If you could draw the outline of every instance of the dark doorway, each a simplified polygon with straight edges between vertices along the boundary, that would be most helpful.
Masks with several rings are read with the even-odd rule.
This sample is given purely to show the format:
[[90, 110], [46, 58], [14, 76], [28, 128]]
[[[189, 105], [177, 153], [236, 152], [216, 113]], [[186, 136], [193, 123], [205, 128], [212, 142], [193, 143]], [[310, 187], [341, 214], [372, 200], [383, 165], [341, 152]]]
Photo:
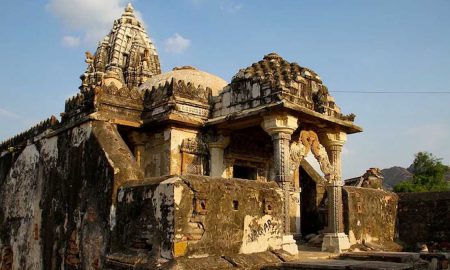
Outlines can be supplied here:
[[300, 167], [299, 177], [301, 190], [300, 202], [301, 212], [301, 232], [303, 236], [313, 233], [317, 234], [321, 230], [324, 228], [323, 214], [320, 210], [321, 205], [323, 197], [323, 192], [318, 191], [318, 187], [320, 190], [322, 187], [318, 185], [306, 171], [303, 167]]
[[257, 178], [257, 169], [253, 167], [249, 167], [245, 166], [234, 165], [233, 168], [233, 178], [240, 178], [245, 179], [256, 180]]

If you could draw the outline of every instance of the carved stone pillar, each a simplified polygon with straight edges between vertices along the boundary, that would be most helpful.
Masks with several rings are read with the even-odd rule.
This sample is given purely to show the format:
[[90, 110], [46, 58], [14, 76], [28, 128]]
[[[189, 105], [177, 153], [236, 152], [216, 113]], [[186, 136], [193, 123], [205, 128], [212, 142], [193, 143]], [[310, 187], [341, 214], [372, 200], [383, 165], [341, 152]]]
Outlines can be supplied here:
[[337, 252], [341, 252], [350, 248], [350, 245], [348, 237], [344, 232], [343, 221], [343, 213], [342, 190], [343, 182], [341, 176], [341, 155], [344, 143], [346, 142], [346, 134], [343, 132], [330, 132], [321, 134], [321, 140], [324, 144], [328, 154], [330, 162], [333, 167], [333, 176], [327, 186], [328, 202], [328, 227], [323, 240], [322, 249], [324, 251]]
[[290, 150], [289, 145], [292, 133], [296, 130], [298, 126], [296, 117], [286, 114], [275, 114], [271, 115], [265, 116], [262, 123], [262, 128], [272, 137], [274, 154], [274, 161], [275, 179], [283, 189], [285, 193], [284, 204], [283, 210], [285, 219], [284, 222], [285, 233], [290, 231], [289, 224], [289, 193], [291, 189], [290, 168], [289, 164], [290, 158]]
[[[298, 126], [296, 117], [288, 114], [274, 114], [270, 115], [264, 116], [262, 124], [262, 128], [272, 137], [274, 153], [274, 161], [275, 179], [282, 188], [284, 196], [283, 205], [283, 218], [284, 216], [283, 225], [285, 234], [290, 234], [290, 202], [291, 182], [289, 160], [290, 162], [290, 150], [289, 146], [292, 133], [296, 130]], [[297, 253], [298, 251], [294, 241], [291, 235], [286, 235], [283, 239], [283, 249], [291, 253]]]
[[230, 142], [230, 138], [221, 134], [214, 138], [214, 141], [208, 142], [208, 146], [210, 153], [210, 176], [215, 177], [225, 177], [224, 174], [225, 170], [224, 159], [224, 149], [228, 146]]

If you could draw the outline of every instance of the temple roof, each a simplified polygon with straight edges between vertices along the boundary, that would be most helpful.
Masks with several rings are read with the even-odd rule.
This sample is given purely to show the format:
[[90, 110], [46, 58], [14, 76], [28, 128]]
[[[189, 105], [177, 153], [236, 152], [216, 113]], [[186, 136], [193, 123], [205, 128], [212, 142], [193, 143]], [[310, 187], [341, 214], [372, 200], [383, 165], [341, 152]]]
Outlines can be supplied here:
[[263, 60], [253, 64], [247, 68], [241, 69], [233, 78], [231, 83], [245, 80], [258, 81], [273, 81], [281, 83], [286, 82], [306, 82], [306, 80], [312, 80], [322, 84], [320, 77], [313, 71], [307, 68], [299, 66], [296, 62], [291, 63], [285, 60], [276, 53], [271, 53], [264, 56]]
[[186, 84], [189, 83], [196, 87], [200, 86], [206, 88], [211, 88], [213, 96], [217, 95], [227, 84], [225, 80], [217, 76], [197, 69], [193, 67], [187, 66], [181, 67], [176, 67], [171, 71], [161, 74], [154, 76], [141, 85], [140, 90], [150, 90], [154, 87], [158, 87], [159, 85], [163, 85], [167, 82], [171, 82], [173, 80], [177, 82], [180, 81], [184, 81]]
[[110, 32], [99, 44], [95, 54], [86, 53], [86, 61], [88, 65], [86, 72], [82, 75], [83, 85], [87, 85], [91, 83], [97, 83], [103, 79], [103, 75], [107, 73], [115, 73], [123, 83], [130, 87], [138, 86], [148, 78], [156, 74], [160, 74], [161, 70], [157, 52], [142, 24], [136, 17], [132, 5], [128, 4], [124, 12], [120, 18], [114, 21], [114, 24]]

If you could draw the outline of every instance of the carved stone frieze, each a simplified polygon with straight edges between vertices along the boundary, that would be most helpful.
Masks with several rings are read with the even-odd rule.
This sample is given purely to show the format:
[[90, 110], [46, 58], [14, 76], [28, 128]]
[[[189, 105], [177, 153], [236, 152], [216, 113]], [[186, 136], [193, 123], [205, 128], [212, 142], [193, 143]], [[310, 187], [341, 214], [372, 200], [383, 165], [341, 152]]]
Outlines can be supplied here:
[[[144, 106], [147, 110], [155, 107], [164, 102], [171, 100], [175, 101], [178, 98], [186, 99], [187, 100], [197, 102], [204, 104], [208, 104], [209, 99], [211, 95], [211, 88], [205, 88], [202, 86], [195, 86], [191, 83], [180, 80], [178, 81], [172, 78], [170, 82], [165, 81], [165, 83], [146, 91], [144, 98]], [[206, 112], [199, 112], [203, 115], [208, 115], [209, 111]]]

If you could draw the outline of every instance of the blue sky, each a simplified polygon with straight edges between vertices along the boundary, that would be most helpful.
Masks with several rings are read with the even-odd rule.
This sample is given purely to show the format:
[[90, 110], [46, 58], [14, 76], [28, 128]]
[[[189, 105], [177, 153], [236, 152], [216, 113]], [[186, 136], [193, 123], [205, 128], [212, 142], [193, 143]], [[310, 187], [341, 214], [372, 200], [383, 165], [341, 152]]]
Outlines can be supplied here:
[[[380, 0], [376, 1], [360, 0], [272, 0], [162, 0], [158, 1], [134, 0], [133, 5], [138, 12], [159, 52], [163, 71], [171, 70], [175, 66], [190, 65], [222, 77], [228, 81], [240, 69], [262, 59], [263, 55], [274, 51], [289, 61], [297, 62], [316, 71], [331, 91], [418, 91], [423, 92], [450, 91], [450, 0]], [[76, 93], [80, 82], [79, 77], [85, 69], [84, 54], [86, 50], [95, 51], [97, 41], [108, 32], [114, 19], [121, 15], [126, 2], [119, 0], [17, 0], [3, 1], [0, 13], [0, 60], [0, 141], [7, 138], [54, 114], [58, 116], [64, 109], [64, 100]], [[430, 151], [450, 165], [450, 94], [366, 94], [333, 92], [337, 103], [345, 113], [357, 114], [356, 123], [364, 128], [364, 133], [349, 135], [343, 158], [343, 177], [359, 176], [369, 167], [409, 166], [417, 151]]]

